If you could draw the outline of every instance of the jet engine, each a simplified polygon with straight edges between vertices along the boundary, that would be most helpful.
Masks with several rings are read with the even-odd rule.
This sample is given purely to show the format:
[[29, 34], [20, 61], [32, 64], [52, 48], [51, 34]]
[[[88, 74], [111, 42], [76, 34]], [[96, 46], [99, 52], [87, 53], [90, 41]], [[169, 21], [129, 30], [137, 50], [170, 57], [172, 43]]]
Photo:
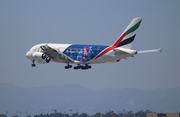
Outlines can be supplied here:
[[40, 52], [34, 52], [32, 55], [33, 59], [34, 57], [35, 59], [38, 63], [43, 63], [41, 64], [48, 63], [51, 61], [51, 58], [45, 54]]

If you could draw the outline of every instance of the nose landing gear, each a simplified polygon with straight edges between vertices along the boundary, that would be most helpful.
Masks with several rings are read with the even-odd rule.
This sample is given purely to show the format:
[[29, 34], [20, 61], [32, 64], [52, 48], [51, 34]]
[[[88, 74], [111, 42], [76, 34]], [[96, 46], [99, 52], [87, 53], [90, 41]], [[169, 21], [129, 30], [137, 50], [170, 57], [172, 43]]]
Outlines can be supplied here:
[[34, 62], [30, 65], [33, 67], [35, 67], [36, 66], [35, 61], [36, 60], [31, 61]]

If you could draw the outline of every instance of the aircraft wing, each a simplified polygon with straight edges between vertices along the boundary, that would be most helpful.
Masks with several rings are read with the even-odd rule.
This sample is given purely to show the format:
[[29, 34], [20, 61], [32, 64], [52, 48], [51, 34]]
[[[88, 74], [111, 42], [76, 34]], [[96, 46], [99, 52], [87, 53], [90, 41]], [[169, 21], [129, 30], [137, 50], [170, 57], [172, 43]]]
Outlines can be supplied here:
[[59, 62], [71, 63], [75, 63], [75, 61], [63, 53], [61, 52], [59, 52], [56, 50], [47, 45], [43, 45], [39, 47], [42, 49], [42, 50], [44, 54], [45, 54], [54, 60], [54, 61]]

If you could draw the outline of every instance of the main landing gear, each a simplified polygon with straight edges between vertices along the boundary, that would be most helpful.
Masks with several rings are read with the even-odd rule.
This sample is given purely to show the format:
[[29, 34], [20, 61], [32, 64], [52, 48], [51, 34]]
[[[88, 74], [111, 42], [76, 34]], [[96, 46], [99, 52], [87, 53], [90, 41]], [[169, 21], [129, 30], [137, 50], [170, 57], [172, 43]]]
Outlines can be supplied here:
[[[91, 65], [90, 67], [87, 63], [85, 66], [78, 64], [78, 65], [73, 67], [74, 70], [82, 69], [83, 70], [91, 69]], [[65, 70], [66, 69], [72, 68], [72, 65], [67, 64], [69, 65], [65, 66]]]
[[63, 68], [67, 69], [72, 68], [72, 65], [69, 65], [69, 64]]
[[74, 66], [74, 70], [82, 69], [83, 70], [91, 69], [91, 66], [87, 65], [84, 66], [80, 65], [76, 65], [78, 66]]
[[35, 60], [31, 61], [33, 62], [31, 66], [33, 67], [37, 66], [35, 64]]

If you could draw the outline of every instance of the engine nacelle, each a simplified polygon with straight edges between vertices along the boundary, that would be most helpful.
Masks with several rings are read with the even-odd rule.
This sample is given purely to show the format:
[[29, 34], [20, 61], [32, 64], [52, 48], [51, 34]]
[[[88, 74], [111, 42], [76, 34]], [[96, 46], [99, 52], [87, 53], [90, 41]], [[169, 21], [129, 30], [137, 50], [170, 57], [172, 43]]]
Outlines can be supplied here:
[[51, 60], [51, 58], [43, 53], [39, 52], [34, 52], [32, 55], [32, 56], [37, 62], [42, 64], [49, 63]]
[[34, 52], [32, 55], [33, 58], [38, 59], [42, 59], [42, 57], [43, 53], [39, 52]]
[[42, 64], [46, 64], [47, 63], [46, 60], [42, 60], [44, 59], [40, 60], [35, 60], [38, 62], [36, 63]]

